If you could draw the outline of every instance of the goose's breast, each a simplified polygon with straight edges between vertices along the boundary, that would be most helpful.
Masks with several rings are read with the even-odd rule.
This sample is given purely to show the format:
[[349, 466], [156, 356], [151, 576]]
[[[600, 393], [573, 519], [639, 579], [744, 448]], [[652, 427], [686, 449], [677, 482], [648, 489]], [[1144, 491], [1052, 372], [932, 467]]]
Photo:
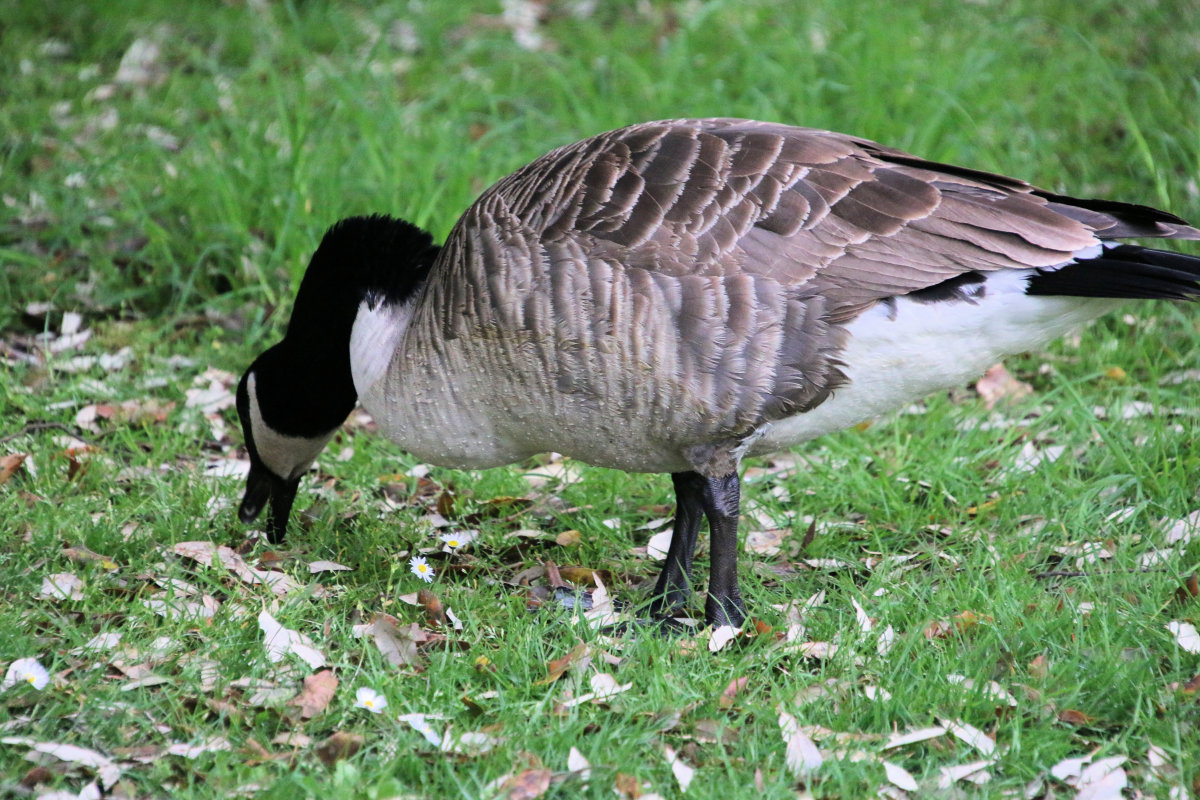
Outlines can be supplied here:
[[1119, 300], [1088, 298], [1025, 295], [1029, 269], [988, 273], [968, 297], [931, 301], [897, 297], [871, 307], [847, 326], [849, 337], [841, 356], [848, 381], [816, 409], [772, 423], [750, 452], [770, 452], [860, 423], [893, 411], [936, 392], [964, 384], [980, 376], [990, 366], [1005, 357], [1040, 347], [1119, 305]]

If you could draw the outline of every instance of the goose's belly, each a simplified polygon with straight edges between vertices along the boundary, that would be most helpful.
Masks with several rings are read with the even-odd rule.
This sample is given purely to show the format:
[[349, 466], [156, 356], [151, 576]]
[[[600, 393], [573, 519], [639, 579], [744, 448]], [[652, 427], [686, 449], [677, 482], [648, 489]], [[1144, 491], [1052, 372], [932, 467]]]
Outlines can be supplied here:
[[1115, 299], [1033, 296], [1025, 295], [1025, 270], [989, 274], [983, 295], [974, 302], [959, 300], [923, 303], [900, 297], [891, 304], [877, 304], [847, 326], [850, 338], [841, 356], [849, 382], [814, 410], [774, 422], [751, 448], [750, 453], [768, 453], [887, 414], [936, 392], [962, 385], [981, 376], [986, 369], [1004, 357], [1039, 348], [1121, 304]]

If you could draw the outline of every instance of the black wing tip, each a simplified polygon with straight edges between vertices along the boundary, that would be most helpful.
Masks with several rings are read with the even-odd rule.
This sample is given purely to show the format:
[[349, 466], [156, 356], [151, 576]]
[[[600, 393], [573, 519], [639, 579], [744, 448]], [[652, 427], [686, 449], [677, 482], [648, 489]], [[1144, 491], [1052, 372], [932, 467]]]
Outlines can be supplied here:
[[1030, 278], [1026, 293], [1030, 295], [1092, 297], [1100, 298], [1193, 300], [1200, 296], [1200, 257], [1130, 245], [1107, 246], [1102, 254], [1094, 258], [1080, 260], [1052, 269], [1040, 269]]

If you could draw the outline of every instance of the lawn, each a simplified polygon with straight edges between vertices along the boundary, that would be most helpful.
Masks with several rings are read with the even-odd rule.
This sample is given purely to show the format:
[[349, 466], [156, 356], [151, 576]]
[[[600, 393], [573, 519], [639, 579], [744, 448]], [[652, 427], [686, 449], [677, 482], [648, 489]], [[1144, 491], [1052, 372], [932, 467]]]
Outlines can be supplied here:
[[[875, 797], [1189, 797], [1200, 791], [1200, 670], [1197, 499], [1200, 331], [1194, 306], [1133, 304], [1046, 351], [1012, 359], [985, 384], [933, 397], [899, 415], [746, 466], [741, 575], [753, 621], [736, 639], [598, 630], [609, 597], [617, 613], [649, 592], [672, 495], [666, 476], [625, 475], [551, 458], [480, 473], [427, 468], [382, 440], [355, 414], [303, 484], [289, 540], [273, 550], [236, 520], [244, 453], [230, 391], [250, 359], [281, 336], [294, 287], [323, 231], [341, 216], [386, 211], [429, 228], [439, 240], [482, 188], [552, 147], [634, 121], [679, 116], [743, 116], [853, 132], [939, 160], [1008, 173], [1055, 191], [1151, 204], [1200, 221], [1200, 41], [1193, 2], [760, 0], [333, 3], [0, 1], [0, 608], [0, 671], [34, 658], [49, 674], [0, 691], [0, 796], [195, 798]], [[412, 571], [411, 558], [425, 558], [431, 583]]]

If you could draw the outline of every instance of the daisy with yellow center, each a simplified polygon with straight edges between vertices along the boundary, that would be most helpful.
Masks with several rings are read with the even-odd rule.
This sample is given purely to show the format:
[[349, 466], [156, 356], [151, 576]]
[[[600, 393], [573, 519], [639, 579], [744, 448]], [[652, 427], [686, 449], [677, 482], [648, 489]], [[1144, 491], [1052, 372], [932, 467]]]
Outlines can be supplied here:
[[37, 690], [42, 690], [49, 684], [50, 676], [46, 669], [34, 658], [21, 658], [13, 662], [7, 670], [0, 689], [7, 689], [19, 683], [27, 683]]
[[363, 708], [377, 714], [382, 712], [387, 705], [387, 698], [370, 687], [359, 687], [356, 692], [356, 700], [354, 706], [358, 708]]
[[410, 561], [410, 568], [412, 573], [428, 583], [433, 581], [434, 576], [434, 571], [427, 563], [426, 559], [421, 556], [413, 556]]

